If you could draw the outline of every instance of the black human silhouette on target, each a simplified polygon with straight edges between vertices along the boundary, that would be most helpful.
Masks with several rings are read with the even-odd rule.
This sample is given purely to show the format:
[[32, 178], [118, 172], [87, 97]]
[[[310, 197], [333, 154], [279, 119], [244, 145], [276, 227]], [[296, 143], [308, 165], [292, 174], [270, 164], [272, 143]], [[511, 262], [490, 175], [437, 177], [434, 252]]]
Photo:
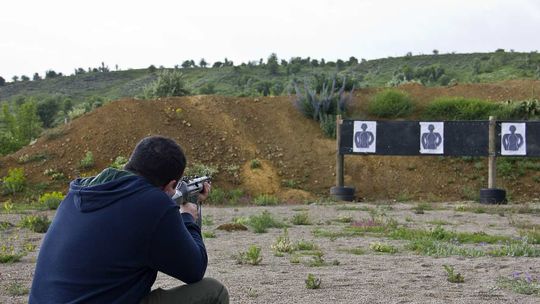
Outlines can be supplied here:
[[374, 141], [374, 136], [372, 132], [368, 131], [366, 131], [367, 127], [367, 124], [363, 123], [362, 122], [361, 127], [362, 131], [356, 132], [355, 137], [355, 143], [357, 148], [368, 148]]
[[439, 132], [434, 132], [435, 127], [431, 123], [428, 127], [429, 132], [423, 133], [421, 139], [421, 143], [423, 148], [427, 150], [436, 150], [438, 146], [442, 143], [442, 138]]
[[509, 129], [511, 133], [503, 135], [503, 146], [505, 150], [510, 151], [518, 151], [521, 146], [522, 146], [524, 142], [522, 134], [516, 133], [515, 134], [516, 128], [513, 124], [509, 128]]

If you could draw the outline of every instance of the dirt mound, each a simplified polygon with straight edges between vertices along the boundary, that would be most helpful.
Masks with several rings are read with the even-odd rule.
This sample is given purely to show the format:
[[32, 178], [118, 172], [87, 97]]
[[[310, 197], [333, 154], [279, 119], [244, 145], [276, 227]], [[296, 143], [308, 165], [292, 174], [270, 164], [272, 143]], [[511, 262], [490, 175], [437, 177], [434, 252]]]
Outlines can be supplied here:
[[[137, 142], [146, 135], [159, 134], [173, 138], [182, 145], [187, 155], [189, 164], [201, 163], [215, 167], [219, 170], [214, 182], [218, 187], [229, 189], [240, 187], [253, 195], [264, 193], [276, 194], [287, 200], [310, 199], [310, 194], [326, 194], [335, 182], [335, 141], [324, 137], [317, 123], [302, 116], [293, 106], [288, 97], [240, 98], [210, 96], [195, 96], [151, 101], [125, 99], [108, 104], [63, 126], [29, 146], [0, 160], [0, 176], [5, 176], [9, 167], [23, 167], [30, 183], [48, 183], [49, 187], [65, 190], [67, 180], [83, 175], [91, 175], [111, 164], [117, 156], [127, 157]], [[487, 173], [486, 166], [474, 165], [462, 159], [434, 157], [406, 157], [346, 156], [346, 184], [356, 186], [358, 196], [372, 199], [391, 198], [461, 199], [477, 193], [479, 188], [484, 186]], [[493, 100], [524, 99], [540, 91], [540, 81], [509, 81], [495, 84], [471, 84], [448, 87], [426, 88], [417, 84], [400, 87], [421, 104], [439, 96], [460, 96], [486, 98]], [[512, 198], [539, 196], [532, 174], [526, 174], [515, 179], [502, 181], [502, 185], [515, 192]], [[355, 111], [361, 111], [377, 89], [364, 89], [357, 92], [354, 107]], [[87, 151], [93, 152], [96, 165], [90, 172], [79, 169], [79, 163]], [[64, 175], [66, 179], [55, 182], [43, 172], [51, 169]], [[22, 164], [20, 160], [24, 155], [31, 160], [33, 156], [41, 156], [39, 160]], [[260, 160], [261, 167], [253, 169], [251, 164], [254, 159]]]

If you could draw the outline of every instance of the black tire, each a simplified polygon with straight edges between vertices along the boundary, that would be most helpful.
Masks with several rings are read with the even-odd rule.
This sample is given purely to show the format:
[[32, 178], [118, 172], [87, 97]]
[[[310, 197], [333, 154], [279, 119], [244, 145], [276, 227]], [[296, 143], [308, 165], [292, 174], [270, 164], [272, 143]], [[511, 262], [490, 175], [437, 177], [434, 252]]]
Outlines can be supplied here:
[[330, 191], [330, 195], [337, 199], [337, 200], [344, 201], [354, 201], [355, 199], [355, 188], [353, 187], [340, 187], [334, 186], [336, 187], [331, 187]]
[[355, 188], [353, 187], [343, 187], [333, 186], [335, 187], [331, 187], [330, 192], [331, 195], [338, 196], [336, 195], [345, 196], [354, 196], [355, 192]]
[[485, 204], [506, 204], [507, 202], [506, 196], [506, 192], [504, 189], [490, 188], [484, 188], [480, 190], [480, 203]]

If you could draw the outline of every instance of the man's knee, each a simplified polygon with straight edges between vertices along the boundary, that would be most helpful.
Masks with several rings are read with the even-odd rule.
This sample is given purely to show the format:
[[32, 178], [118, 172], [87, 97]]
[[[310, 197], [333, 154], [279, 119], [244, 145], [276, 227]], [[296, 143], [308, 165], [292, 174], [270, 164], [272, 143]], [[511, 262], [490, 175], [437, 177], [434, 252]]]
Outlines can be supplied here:
[[215, 298], [215, 303], [224, 304], [228, 304], [229, 302], [229, 296], [228, 291], [224, 285], [222, 283], [215, 279], [211, 278], [202, 278], [204, 279], [199, 282], [199, 284], [204, 285], [204, 289], [209, 293], [213, 294]]

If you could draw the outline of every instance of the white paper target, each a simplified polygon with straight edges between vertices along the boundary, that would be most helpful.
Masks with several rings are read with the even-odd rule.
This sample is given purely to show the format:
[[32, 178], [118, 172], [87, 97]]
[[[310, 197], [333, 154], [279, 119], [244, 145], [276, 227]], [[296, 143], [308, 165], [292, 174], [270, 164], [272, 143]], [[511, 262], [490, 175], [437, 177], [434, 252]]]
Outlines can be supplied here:
[[526, 123], [501, 123], [501, 155], [526, 155]]
[[420, 154], [444, 154], [444, 122], [419, 122], [420, 126]]
[[376, 126], [378, 124], [374, 121], [354, 121], [353, 144], [353, 152], [370, 153], [376, 153]]

